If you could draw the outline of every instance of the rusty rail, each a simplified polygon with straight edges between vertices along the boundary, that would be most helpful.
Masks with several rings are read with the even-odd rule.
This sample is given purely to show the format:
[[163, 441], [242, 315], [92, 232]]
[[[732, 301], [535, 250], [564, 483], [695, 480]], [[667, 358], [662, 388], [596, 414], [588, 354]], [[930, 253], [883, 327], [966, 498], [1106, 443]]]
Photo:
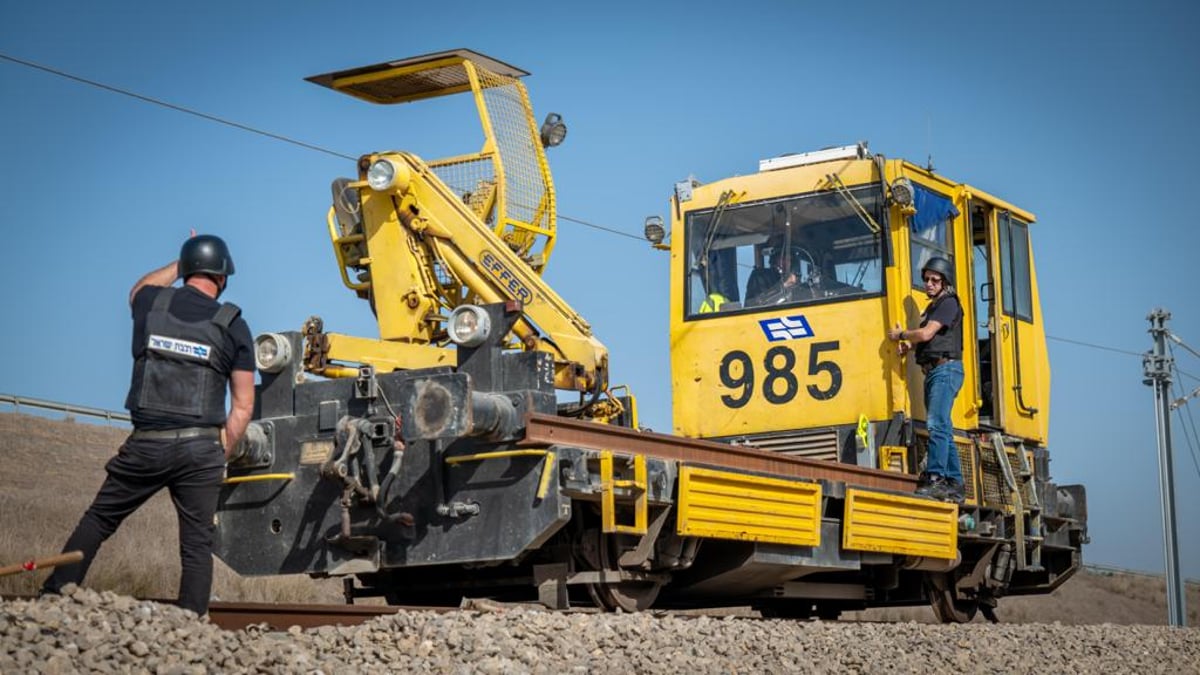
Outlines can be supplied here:
[[525, 446], [541, 446], [560, 445], [599, 450], [610, 450], [640, 454], [657, 458], [732, 469], [746, 470], [784, 477], [843, 482], [848, 485], [910, 493], [916, 488], [916, 476], [867, 468], [841, 463], [800, 458], [742, 446], [634, 430], [532, 412], [526, 418]]
[[209, 607], [209, 620], [224, 630], [238, 630], [254, 624], [266, 624], [269, 630], [284, 631], [293, 626], [308, 628], [331, 625], [355, 626], [380, 616], [392, 615], [411, 608], [377, 605], [318, 605], [255, 603], [212, 602]]

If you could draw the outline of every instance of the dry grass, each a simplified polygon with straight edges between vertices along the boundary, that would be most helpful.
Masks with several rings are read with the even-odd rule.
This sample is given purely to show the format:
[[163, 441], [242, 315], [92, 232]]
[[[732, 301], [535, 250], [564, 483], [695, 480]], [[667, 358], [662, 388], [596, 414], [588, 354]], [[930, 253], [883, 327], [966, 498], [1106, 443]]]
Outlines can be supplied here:
[[[49, 420], [35, 416], [0, 414], [0, 549], [0, 565], [58, 552], [104, 479], [103, 465], [124, 439], [127, 430], [86, 423]], [[1166, 624], [1165, 582], [1160, 578], [1132, 575], [1108, 575], [1083, 571], [1049, 596], [1004, 598], [998, 611], [1001, 620], [1015, 623], [1060, 621], [1065, 624]], [[179, 567], [177, 529], [173, 507], [164, 491], [133, 515], [103, 547], [85, 582], [89, 587], [143, 597], [173, 598], [177, 595]], [[226, 601], [311, 602], [341, 602], [341, 586], [337, 580], [313, 580], [306, 577], [244, 578], [217, 561], [214, 579], [214, 595]], [[927, 608], [873, 610], [846, 615], [850, 619], [933, 621], [932, 611]], [[35, 592], [47, 572], [0, 577], [0, 594], [26, 594]], [[1200, 587], [1194, 584], [1188, 586], [1188, 624], [1200, 627]]]
[[[24, 415], [0, 414], [0, 460], [5, 468], [0, 474], [0, 565], [58, 553], [105, 478], [104, 465], [127, 435], [127, 429]], [[179, 560], [177, 523], [169, 495], [164, 490], [131, 516], [102, 548], [85, 581], [88, 587], [142, 597], [174, 598], [178, 591]], [[337, 580], [316, 581], [304, 576], [268, 578], [242, 578], [218, 560], [215, 564], [213, 594], [226, 601], [313, 602], [340, 602], [342, 588]], [[36, 592], [48, 571], [0, 577], [0, 594], [27, 594]]]

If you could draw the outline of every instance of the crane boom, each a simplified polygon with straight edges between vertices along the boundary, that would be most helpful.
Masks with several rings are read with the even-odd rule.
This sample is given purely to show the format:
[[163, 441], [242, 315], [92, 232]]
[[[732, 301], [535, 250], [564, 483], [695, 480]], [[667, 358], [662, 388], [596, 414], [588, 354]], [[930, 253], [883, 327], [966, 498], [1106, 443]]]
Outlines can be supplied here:
[[452, 364], [444, 327], [445, 313], [465, 303], [518, 301], [524, 313], [514, 326], [512, 346], [551, 353], [555, 363], [555, 388], [597, 393], [607, 387], [607, 349], [595, 338], [588, 323], [541, 279], [555, 240], [555, 203], [553, 183], [526, 91], [518, 78], [528, 73], [468, 50], [456, 50], [311, 77], [311, 81], [374, 103], [394, 104], [470, 91], [473, 95], [485, 138], [480, 152], [426, 162], [413, 154], [392, 151], [365, 155], [358, 161], [358, 179], [339, 178], [333, 185], [334, 204], [329, 213], [329, 231], [345, 285], [370, 302], [380, 329], [379, 340], [323, 333], [320, 325], [307, 330], [306, 360], [309, 370], [330, 376], [354, 372], [337, 363], [371, 364], [382, 371]]

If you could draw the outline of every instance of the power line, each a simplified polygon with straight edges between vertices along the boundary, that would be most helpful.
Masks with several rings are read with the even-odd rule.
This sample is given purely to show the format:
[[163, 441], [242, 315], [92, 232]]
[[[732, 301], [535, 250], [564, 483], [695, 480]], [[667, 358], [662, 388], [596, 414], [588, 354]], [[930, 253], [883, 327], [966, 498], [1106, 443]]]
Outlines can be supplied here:
[[1143, 353], [1111, 347], [1096, 344], [1082, 341], [1065, 338], [1050, 335], [1046, 335], [1047, 339], [1062, 342], [1073, 344], [1081, 346], [1133, 356], [1142, 357]]
[[636, 240], [644, 243], [646, 240], [642, 237], [625, 232], [592, 223], [579, 219], [564, 215], [559, 212], [558, 218], [616, 235]]
[[[0, 53], [1, 59], [98, 88], [235, 128], [333, 156], [356, 161], [357, 157], [335, 151], [261, 129], [175, 104], [166, 101], [72, 74], [37, 63]], [[558, 213], [559, 218], [588, 227], [635, 240], [640, 242], [645, 241], [642, 237]]]
[[98, 88], [215, 122], [221, 124], [333, 156], [354, 161], [358, 158], [260, 129], [174, 104], [158, 99], [61, 71], [53, 68], [0, 53], [0, 59], [5, 60]]
[[[79, 76], [33, 62], [0, 53], [1, 59], [105, 90], [238, 129], [333, 156], [354, 161], [359, 158], [305, 142], [174, 104], [155, 98]], [[604, 232], [641, 242], [645, 241], [643, 237], [559, 213], [558, 218]], [[1047, 339], [1100, 350], [1141, 357], [1142, 353], [1055, 336], [1047, 335]], [[1188, 351], [1193, 351], [1175, 336], [1171, 336]]]

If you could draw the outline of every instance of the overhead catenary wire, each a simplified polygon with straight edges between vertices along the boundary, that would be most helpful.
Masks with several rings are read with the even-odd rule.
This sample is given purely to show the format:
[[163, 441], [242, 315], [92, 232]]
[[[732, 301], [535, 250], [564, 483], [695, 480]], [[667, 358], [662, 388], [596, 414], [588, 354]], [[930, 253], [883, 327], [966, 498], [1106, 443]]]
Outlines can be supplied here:
[[1143, 353], [1139, 352], [1112, 347], [1066, 338], [1051, 335], [1047, 334], [1047, 339], [1091, 348], [1139, 357], [1143, 357]]
[[[1180, 421], [1180, 425], [1184, 432], [1184, 437], [1189, 449], [1189, 453], [1198, 476], [1200, 476], [1200, 459], [1197, 455], [1197, 445], [1200, 445], [1200, 435], [1197, 431], [1194, 419], [1191, 412], [1191, 408], [1188, 404], [1188, 398], [1200, 392], [1199, 388], [1189, 396], [1178, 397], [1170, 404], [1170, 408], [1176, 411]], [[1174, 349], [1168, 341], [1167, 346], [1170, 357], [1174, 361]], [[1175, 395], [1175, 389], [1178, 384], [1177, 380], [1171, 382], [1172, 394]], [[1181, 408], [1187, 410], [1187, 418], [1185, 419]]]
[[1178, 335], [1169, 331], [1166, 334], [1168, 338], [1195, 356], [1200, 357], [1200, 352], [1198, 352], [1194, 349], [1186, 344]]
[[72, 74], [40, 64], [0, 53], [1, 59], [105, 90], [221, 124], [333, 156], [354, 161], [356, 157], [253, 127], [148, 96]]
[[[335, 157], [356, 161], [358, 157], [302, 141], [172, 103], [153, 97], [77, 75], [58, 69], [0, 52], [0, 59], [114, 93], [244, 131]], [[557, 218], [587, 227], [640, 242], [646, 241], [643, 237], [559, 213]], [[1142, 353], [1047, 334], [1047, 339], [1105, 351], [1140, 357]], [[1193, 354], [1200, 355], [1185, 344], [1175, 335], [1168, 333], [1170, 337]]]

